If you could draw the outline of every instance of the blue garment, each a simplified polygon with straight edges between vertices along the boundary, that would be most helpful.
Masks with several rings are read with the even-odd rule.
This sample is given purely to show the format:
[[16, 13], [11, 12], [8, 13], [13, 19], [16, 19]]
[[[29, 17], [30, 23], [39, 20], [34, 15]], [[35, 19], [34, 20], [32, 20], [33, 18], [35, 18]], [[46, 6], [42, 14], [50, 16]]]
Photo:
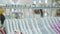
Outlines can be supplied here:
[[29, 14], [29, 18], [33, 18], [33, 15], [31, 14]]

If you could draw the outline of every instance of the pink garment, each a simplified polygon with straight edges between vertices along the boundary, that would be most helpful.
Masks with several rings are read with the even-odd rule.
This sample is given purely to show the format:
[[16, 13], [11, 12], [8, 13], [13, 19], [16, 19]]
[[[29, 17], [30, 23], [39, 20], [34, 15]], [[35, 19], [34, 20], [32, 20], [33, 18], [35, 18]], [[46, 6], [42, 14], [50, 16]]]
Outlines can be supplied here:
[[60, 23], [53, 23], [55, 24], [51, 24], [51, 26], [56, 33], [59, 34], [60, 34]]

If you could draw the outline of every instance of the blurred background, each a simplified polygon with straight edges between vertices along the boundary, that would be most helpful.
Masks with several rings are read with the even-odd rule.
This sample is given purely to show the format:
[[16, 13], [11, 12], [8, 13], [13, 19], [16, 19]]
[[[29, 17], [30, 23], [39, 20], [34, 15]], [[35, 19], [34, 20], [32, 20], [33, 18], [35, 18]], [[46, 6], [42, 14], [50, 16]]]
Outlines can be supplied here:
[[[25, 9], [27, 8], [23, 9], [16, 9], [18, 8], [20, 7], [14, 8], [6, 8], [7, 6], [4, 8], [0, 8], [0, 9], [4, 9], [5, 12], [4, 13], [5, 17], [8, 18], [34, 18], [47, 17], [59, 17], [60, 15], [60, 9], [52, 9], [53, 6], [54, 8], [55, 6], [55, 8], [60, 6], [60, 0], [8, 0], [10, 1], [6, 0], [0, 0], [0, 6], [4, 7], [2, 6], [6, 5], [17, 5], [15, 6], [20, 5], [26, 6], [24, 5], [29, 6], [31, 5], [31, 7], [35, 6], [36, 7], [43, 7], [41, 10], [41, 8], [37, 9], [31, 9], [33, 8]], [[45, 7], [51, 7], [51, 8], [48, 9], [44, 8]], [[8, 6], [10, 7], [12, 6]]]
[[[3, 29], [7, 29], [7, 30], [5, 30], [7, 34], [8, 33], [8, 34], [12, 34], [12, 32], [15, 32], [15, 30], [18, 30], [19, 29], [20, 30], [21, 29], [21, 32], [19, 31], [20, 33], [22, 32], [22, 33], [24, 33], [24, 30], [26, 34], [26, 31], [29, 32], [30, 30], [31, 29], [31, 31], [34, 33], [35, 32], [37, 34], [35, 31], [39, 32], [39, 34], [40, 34], [40, 31], [39, 30], [40, 28], [39, 27], [41, 27], [41, 30], [43, 32], [44, 31], [45, 33], [44, 34], [46, 33], [48, 34], [47, 32], [49, 32], [49, 34], [51, 33], [49, 31], [50, 31], [49, 29], [53, 29], [51, 28], [51, 24], [50, 23], [52, 23], [53, 26], [55, 26], [53, 25], [54, 23], [57, 24], [58, 23], [60, 25], [60, 19], [59, 19], [60, 18], [60, 0], [0, 0], [0, 15], [3, 15], [5, 17], [5, 19], [3, 19], [3, 17], [0, 16], [0, 27], [2, 27], [1, 25], [1, 23], [3, 23], [2, 25], [3, 25]], [[24, 18], [37, 18], [35, 21], [34, 19], [30, 20], [29, 19], [24, 19]], [[53, 18], [43, 18], [43, 17], [53, 17]], [[25, 28], [26, 29], [26, 31], [24, 29], [23, 27], [27, 27]], [[9, 33], [9, 30], [11, 30], [10, 33]], [[5, 23], [4, 23], [4, 20], [5, 20]], [[59, 34], [60, 34], [60, 31], [59, 31]], [[24, 19], [23, 21], [22, 19]], [[27, 25], [30, 24], [30, 25]], [[22, 32], [23, 29], [23, 32]], [[55, 17], [57, 17], [55, 18]], [[1, 21], [3, 21], [1, 22]], [[34, 27], [36, 27], [34, 28]], [[44, 27], [42, 28], [42, 27]], [[45, 30], [45, 29], [47, 29]], [[46, 31], [46, 30], [48, 30]], [[51, 32], [53, 31], [53, 30]], [[58, 18], [57, 18], [58, 17]], [[6, 20], [5, 19], [6, 19]], [[55, 22], [56, 22], [56, 23]], [[31, 26], [31, 27], [30, 26]], [[59, 27], [59, 26], [58, 26]], [[15, 28], [14, 27], [15, 27]], [[20, 28], [19, 28], [20, 27]], [[32, 28], [31, 28], [32, 27]], [[13, 28], [14, 28], [14, 29]], [[35, 29], [36, 28], [36, 29]], [[29, 31], [28, 30], [29, 30]], [[31, 33], [30, 34], [31, 34]]]

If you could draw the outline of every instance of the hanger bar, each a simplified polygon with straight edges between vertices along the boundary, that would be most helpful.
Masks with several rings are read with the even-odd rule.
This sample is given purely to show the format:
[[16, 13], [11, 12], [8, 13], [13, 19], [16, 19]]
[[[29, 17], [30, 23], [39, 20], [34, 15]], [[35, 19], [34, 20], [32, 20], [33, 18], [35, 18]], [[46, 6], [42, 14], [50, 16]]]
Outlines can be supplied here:
[[39, 7], [35, 5], [2, 5], [4, 6], [0, 5], [0, 8], [8, 8], [12, 9], [10, 8], [19, 9], [31, 9], [29, 8], [34, 9], [60, 9], [60, 6], [39, 6]]

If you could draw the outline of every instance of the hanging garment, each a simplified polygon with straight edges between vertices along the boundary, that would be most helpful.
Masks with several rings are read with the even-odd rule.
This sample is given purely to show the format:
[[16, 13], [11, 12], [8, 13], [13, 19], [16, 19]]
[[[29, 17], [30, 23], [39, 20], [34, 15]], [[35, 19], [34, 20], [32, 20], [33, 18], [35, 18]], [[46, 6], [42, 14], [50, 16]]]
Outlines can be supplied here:
[[58, 34], [60, 34], [60, 23], [54, 23], [52, 26], [53, 30]]
[[5, 18], [3, 14], [2, 14], [0, 14], [1, 25], [2, 23], [3, 25]]
[[4, 10], [5, 9], [0, 9], [0, 16], [1, 24], [3, 24], [5, 19], [4, 14], [3, 16]]

